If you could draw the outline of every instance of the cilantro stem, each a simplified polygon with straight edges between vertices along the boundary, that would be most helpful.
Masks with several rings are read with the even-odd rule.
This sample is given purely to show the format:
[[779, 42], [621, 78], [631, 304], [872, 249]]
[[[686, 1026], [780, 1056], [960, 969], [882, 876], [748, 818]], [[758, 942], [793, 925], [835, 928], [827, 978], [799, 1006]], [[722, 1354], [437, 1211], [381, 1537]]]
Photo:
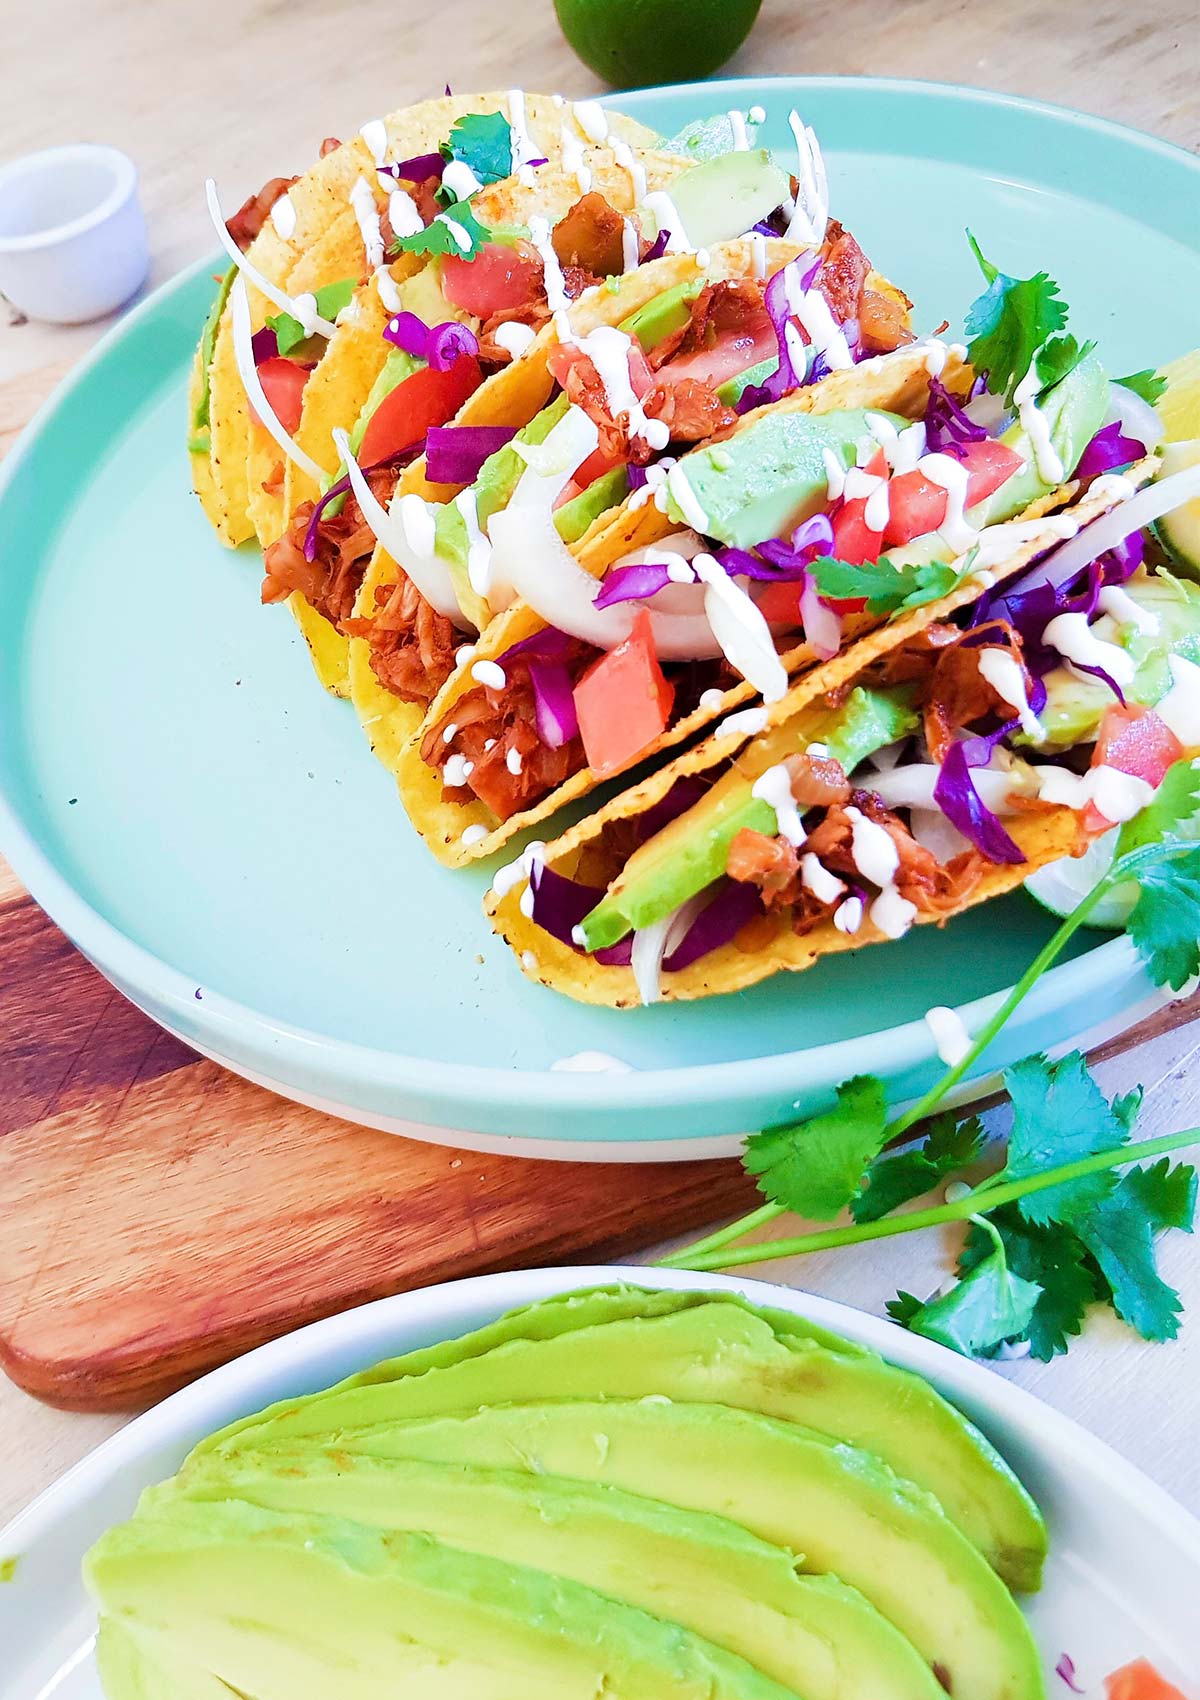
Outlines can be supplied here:
[[[886, 1125], [882, 1143], [886, 1146], [918, 1122], [930, 1116], [945, 1095], [965, 1076], [1039, 979], [1052, 964], [1110, 886], [1121, 882], [1128, 875], [1123, 870], [1128, 857], [1113, 865], [1054, 932], [991, 1018], [985, 1023], [960, 1061], [948, 1069], [914, 1105]], [[707, 1256], [784, 1213], [782, 1206], [769, 1203], [682, 1249], [672, 1256], [692, 1258]], [[664, 1266], [672, 1266], [673, 1258], [662, 1259]], [[704, 1267], [722, 1267], [708, 1262]]]
[[984, 1214], [1027, 1195], [1084, 1176], [1200, 1144], [1200, 1127], [1116, 1148], [1019, 1180], [997, 1183], [997, 1177], [991, 1177], [954, 1202], [862, 1224], [850, 1224], [779, 1240], [701, 1253], [687, 1247], [659, 1261], [661, 1266], [706, 1271], [733, 1267], [845, 1246], [961, 1221]]

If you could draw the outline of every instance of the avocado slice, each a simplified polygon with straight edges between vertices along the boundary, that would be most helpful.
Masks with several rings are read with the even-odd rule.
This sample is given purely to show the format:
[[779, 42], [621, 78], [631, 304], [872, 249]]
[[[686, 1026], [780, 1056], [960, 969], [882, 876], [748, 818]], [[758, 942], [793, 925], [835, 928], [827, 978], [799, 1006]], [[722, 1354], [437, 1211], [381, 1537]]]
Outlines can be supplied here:
[[553, 516], [555, 527], [564, 542], [572, 544], [582, 537], [599, 517], [618, 505], [628, 492], [628, 474], [625, 465], [619, 465], [597, 478], [576, 496], [555, 510]]
[[759, 1539], [724, 1517], [692, 1512], [610, 1486], [549, 1475], [532, 1481], [522, 1470], [375, 1457], [353, 1451], [303, 1448], [214, 1459], [187, 1479], [188, 1497], [244, 1500], [270, 1510], [340, 1516], [379, 1529], [422, 1530], [444, 1544], [573, 1580], [705, 1636], [809, 1700], [945, 1700], [931, 1670], [901, 1634], [855, 1590], [832, 1576], [797, 1575], [792, 1554]]
[[620, 323], [619, 330], [638, 339], [643, 351], [648, 351], [674, 332], [687, 324], [690, 317], [690, 306], [705, 286], [706, 280], [702, 275], [679, 283], [643, 305]]
[[598, 1483], [696, 1512], [733, 1519], [759, 1538], [797, 1553], [797, 1568], [807, 1574], [833, 1575], [860, 1592], [914, 1647], [927, 1663], [942, 1668], [948, 1693], [971, 1700], [1043, 1700], [1040, 1661], [1027, 1624], [1001, 1580], [944, 1514], [934, 1497], [913, 1487], [870, 1453], [755, 1411], [655, 1397], [575, 1400], [561, 1397], [556, 1394], [544, 1403], [506, 1404], [426, 1421], [385, 1422], [353, 1433], [340, 1432], [330, 1456], [400, 1458], [522, 1469], [540, 1485], [554, 1476]]
[[602, 1301], [601, 1320], [589, 1327], [590, 1304], [572, 1311], [551, 1302], [482, 1330], [490, 1344], [476, 1357], [470, 1340], [454, 1343], [448, 1360], [419, 1353], [380, 1367], [391, 1379], [361, 1379], [275, 1407], [207, 1439], [195, 1454], [241, 1447], [270, 1447], [375, 1424], [407, 1421], [480, 1406], [542, 1398], [550, 1387], [562, 1398], [643, 1398], [654, 1394], [681, 1401], [728, 1404], [806, 1425], [874, 1453], [908, 1479], [937, 1497], [949, 1515], [1013, 1587], [1037, 1588], [1046, 1542], [1044, 1524], [1030, 1496], [980, 1433], [921, 1379], [847, 1343], [827, 1344], [829, 1337], [805, 1322], [708, 1294], [646, 1294], [632, 1287]]
[[[1094, 354], [1089, 354], [1038, 402], [1038, 408], [1049, 428], [1052, 443], [1063, 465], [1065, 478], [1070, 478], [1084, 450], [1103, 423], [1109, 404], [1109, 382], [1106, 372]], [[1003, 433], [999, 440], [1022, 454], [1026, 466], [968, 512], [970, 523], [980, 527], [1013, 519], [1032, 502], [1055, 488], [1041, 479], [1030, 439], [1018, 420]]]
[[[700, 529], [721, 543], [750, 549], [763, 539], [782, 536], [800, 522], [828, 506], [828, 476], [822, 452], [830, 449], [846, 468], [854, 463], [856, 444], [868, 435], [866, 409], [844, 409], [822, 414], [773, 409], [759, 414], [728, 439], [691, 451], [680, 464], [707, 523]], [[692, 523], [672, 499], [668, 503], [668, 515], [679, 524]], [[899, 430], [911, 422], [893, 414], [883, 413]]]
[[691, 121], [663, 144], [664, 151], [685, 156], [697, 161], [704, 160], [732, 151], [738, 143], [728, 112], [722, 111], [706, 118]]
[[535, 1700], [794, 1700], [796, 1694], [700, 1636], [572, 1581], [442, 1545], [425, 1534], [367, 1528], [344, 1519], [267, 1511], [238, 1501], [206, 1503], [175, 1500], [163, 1514], [141, 1514], [103, 1537], [86, 1559], [87, 1580], [103, 1615], [151, 1626], [169, 1640], [175, 1659], [218, 1677], [237, 1693], [258, 1700], [304, 1700], [336, 1695], [376, 1700], [414, 1693], [433, 1700], [512, 1700], [515, 1694]]
[[[1195, 498], [1158, 521], [1156, 529], [1160, 540], [1176, 566], [1193, 578], [1200, 578], [1200, 498]], [[1200, 463], [1200, 439], [1165, 444], [1161, 450], [1162, 464], [1160, 477], [1170, 475]]]
[[142, 1624], [136, 1628], [116, 1618], [105, 1617], [100, 1623], [94, 1655], [103, 1693], [115, 1700], [237, 1700], [233, 1690], [206, 1670], [183, 1664], [175, 1656], [171, 1642]]
[[766, 148], [731, 151], [704, 160], [681, 173], [669, 186], [670, 199], [682, 219], [686, 235], [693, 248], [705, 248], [739, 237], [776, 210], [790, 194], [790, 183], [784, 171], [773, 162]]
[[189, 451], [196, 454], [208, 453], [210, 446], [211, 367], [218, 328], [238, 267], [231, 266], [221, 279], [203, 327], [197, 358], [200, 368], [200, 384], [190, 422]]
[[747, 827], [773, 836], [777, 830], [776, 812], [769, 802], [751, 795], [754, 782], [770, 768], [813, 742], [823, 742], [848, 775], [871, 754], [915, 729], [918, 719], [908, 690], [873, 691], [858, 687], [836, 711], [817, 705], [796, 715], [750, 744], [731, 767], [692, 808], [681, 814], [634, 852], [599, 904], [582, 921], [583, 942], [588, 950], [606, 948], [634, 930], [641, 930], [668, 915], [725, 873], [730, 843], [738, 831]]
[[728, 379], [717, 388], [718, 399], [725, 405], [735, 407], [747, 388], [764, 383], [778, 365], [778, 357], [769, 357]]

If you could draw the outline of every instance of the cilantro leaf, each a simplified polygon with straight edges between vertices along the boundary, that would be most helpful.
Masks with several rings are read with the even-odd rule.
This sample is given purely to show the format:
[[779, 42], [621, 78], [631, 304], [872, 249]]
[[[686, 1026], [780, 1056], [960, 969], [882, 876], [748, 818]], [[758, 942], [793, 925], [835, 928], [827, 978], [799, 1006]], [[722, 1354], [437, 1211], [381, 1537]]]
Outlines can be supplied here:
[[1095, 341], [1089, 341], [1081, 346], [1070, 332], [1052, 335], [1039, 349], [1035, 357], [1038, 378], [1042, 389], [1048, 388], [1062, 381], [1072, 371], [1096, 348]]
[[905, 1325], [912, 1331], [967, 1355], [987, 1353], [1008, 1339], [1024, 1338], [1043, 1290], [1038, 1284], [1013, 1272], [1008, 1266], [1004, 1244], [997, 1232], [985, 1223], [979, 1231], [992, 1240], [992, 1249], [947, 1292], [925, 1304], [908, 1316]]
[[[1026, 1330], [1033, 1358], [1045, 1362], [1068, 1349], [1070, 1338], [1080, 1334], [1087, 1306], [1101, 1297], [1099, 1284], [1081, 1243], [1071, 1231], [1035, 1226], [1024, 1220], [1014, 1204], [998, 1208], [989, 1218], [1002, 1239], [1010, 1270], [1041, 1288]], [[959, 1271], [967, 1275], [995, 1249], [987, 1231], [973, 1224], [959, 1259]]]
[[1027, 280], [1015, 279], [1001, 272], [984, 257], [974, 236], [968, 231], [968, 239], [989, 287], [972, 303], [965, 318], [969, 359], [976, 370], [987, 374], [988, 389], [1011, 403], [1013, 392], [1027, 372], [1042, 344], [1066, 326], [1067, 308], [1059, 294], [1058, 286], [1044, 271]]
[[865, 1186], [850, 1204], [851, 1214], [856, 1222], [872, 1222], [888, 1214], [900, 1205], [929, 1192], [943, 1180], [979, 1157], [984, 1142], [982, 1126], [976, 1116], [961, 1122], [949, 1111], [934, 1120], [924, 1141], [911, 1149], [880, 1156], [869, 1167]]
[[1200, 970], [1200, 844], [1175, 855], [1141, 863], [1136, 871], [1140, 894], [1126, 928], [1156, 984], [1179, 992]]
[[509, 122], [500, 112], [464, 115], [453, 127], [441, 151], [447, 160], [457, 160], [467, 165], [484, 186], [512, 175], [513, 167], [512, 130]]
[[749, 1172], [759, 1177], [759, 1190], [774, 1204], [816, 1220], [829, 1220], [845, 1207], [858, 1189], [868, 1165], [882, 1147], [887, 1108], [883, 1084], [876, 1076], [862, 1075], [845, 1082], [837, 1088], [837, 1104], [830, 1110], [797, 1124], [787, 1124], [752, 1135], [747, 1142], [744, 1163]]
[[1167, 380], [1150, 368], [1113, 380], [1153, 406], [1158, 402], [1167, 389]]
[[878, 560], [855, 564], [828, 557], [817, 558], [811, 564], [818, 594], [832, 600], [866, 599], [867, 613], [879, 617], [922, 606], [949, 593], [959, 581], [960, 574], [948, 563], [932, 562], [899, 566], [885, 556]]
[[885, 1308], [890, 1318], [902, 1327], [908, 1328], [912, 1320], [919, 1314], [923, 1307], [923, 1302], [910, 1292], [900, 1289], [894, 1299], [887, 1301]]
[[[410, 235], [397, 239], [392, 253], [408, 252], [433, 256], [449, 255], [467, 259], [473, 259], [482, 245], [488, 240], [489, 231], [476, 220], [468, 198], [454, 202], [428, 225]], [[467, 247], [460, 241], [456, 232], [460, 230], [467, 239]]]
[[[332, 322], [348, 304], [353, 296], [356, 284], [352, 277], [322, 287], [315, 292], [314, 297], [317, 313]], [[275, 332], [279, 356], [287, 356], [291, 350], [307, 339], [308, 334], [299, 320], [289, 313], [282, 312], [276, 315], [268, 315], [265, 322]]]
[[1116, 861], [1152, 844], [1195, 840], [1200, 834], [1200, 771], [1192, 760], [1186, 758], [1173, 764], [1168, 770], [1150, 802], [1121, 828], [1117, 842]]
[[[1054, 1062], [1039, 1054], [1024, 1059], [1005, 1072], [1004, 1081], [1014, 1107], [1005, 1180], [1020, 1180], [1103, 1151], [1116, 1149], [1126, 1143], [1130, 1133], [1128, 1100], [1120, 1100], [1120, 1111], [1108, 1102], [1091, 1076], [1082, 1053], [1073, 1052]], [[1074, 1223], [1078, 1216], [1097, 1205], [1115, 1186], [1109, 1171], [1070, 1180], [1023, 1197], [1017, 1206], [1025, 1220], [1040, 1227], [1055, 1223]]]
[[1196, 1172], [1188, 1165], [1171, 1166], [1167, 1157], [1149, 1167], [1129, 1169], [1110, 1194], [1076, 1226], [1075, 1231], [1090, 1252], [1111, 1292], [1111, 1302], [1117, 1314], [1147, 1340], [1162, 1341], [1176, 1337], [1182, 1306], [1178, 1293], [1160, 1278], [1155, 1265], [1154, 1233], [1171, 1226], [1191, 1231], [1196, 1201]]

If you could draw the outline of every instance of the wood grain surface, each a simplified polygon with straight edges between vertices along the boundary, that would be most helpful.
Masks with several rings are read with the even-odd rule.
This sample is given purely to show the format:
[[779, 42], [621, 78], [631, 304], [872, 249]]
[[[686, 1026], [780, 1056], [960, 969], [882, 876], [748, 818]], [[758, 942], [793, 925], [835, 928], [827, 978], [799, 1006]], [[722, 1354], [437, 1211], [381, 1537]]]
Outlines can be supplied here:
[[[108, 1348], [108, 1397], [128, 1406], [154, 1396], [138, 1362], [165, 1354], [170, 1380], [196, 1371], [213, 1336], [224, 1353], [258, 1336], [244, 1324], [262, 1297], [267, 1329], [280, 1327], [288, 1303], [301, 1316], [430, 1277], [429, 1240], [453, 1269], [568, 1255], [548, 1215], [578, 1219], [591, 1210], [561, 1167], [539, 1166], [530, 1182], [512, 1162], [416, 1147], [291, 1108], [199, 1061], [124, 1003], [44, 920], [0, 865], [0, 1326], [15, 1374], [62, 1399], [91, 1399], [100, 1347]], [[379, 7], [362, 0], [214, 0], [199, 9], [183, 0], [109, 0], [82, 10], [74, 0], [42, 0], [21, 12], [0, 104], [0, 159], [55, 142], [94, 138], [125, 147], [139, 164], [151, 235], [153, 285], [212, 247], [198, 185], [211, 172], [231, 198], [310, 157], [313, 139], [440, 88], [524, 85], [582, 95], [598, 87], [561, 40], [549, 0], [498, 8], [473, 0]], [[1151, 11], [1114, 0], [1002, 0], [984, 7], [930, 0], [765, 0], [757, 27], [729, 74], [869, 74], [968, 83], [1056, 101], [1145, 128], [1193, 149], [1200, 138], [1200, 50], [1194, 0], [1164, 0]], [[1200, 1510], [1195, 1404], [1200, 1340], [1147, 1348], [1113, 1322], [1098, 1321], [1063, 1363], [1005, 1365], [1003, 1372], [1077, 1416]], [[678, 1175], [592, 1169], [596, 1243], [632, 1244], [629, 1194], [639, 1194], [641, 1244], [735, 1208], [733, 1168], [703, 1164]], [[0, 1521], [121, 1420], [51, 1411], [0, 1379]], [[929, 1234], [773, 1267], [765, 1273], [877, 1311], [900, 1283], [926, 1293], [944, 1276], [954, 1242]], [[1147, 1135], [1200, 1121], [1199, 1026], [1166, 1031], [1101, 1068], [1109, 1094], [1145, 1081]], [[1, 450], [51, 381], [66, 372], [105, 327], [6, 326], [0, 314]], [[1200, 1246], [1176, 1235], [1166, 1249], [1164, 1274], [1200, 1303]], [[201, 1207], [199, 1182], [228, 1184], [214, 1210]], [[140, 1149], [153, 1153], [142, 1184], [136, 1166]]]

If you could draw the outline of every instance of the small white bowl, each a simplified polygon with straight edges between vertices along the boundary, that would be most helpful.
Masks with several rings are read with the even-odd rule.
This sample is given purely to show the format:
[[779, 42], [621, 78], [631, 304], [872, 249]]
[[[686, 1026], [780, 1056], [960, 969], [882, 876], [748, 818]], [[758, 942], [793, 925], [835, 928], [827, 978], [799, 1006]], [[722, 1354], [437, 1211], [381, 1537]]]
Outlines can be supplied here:
[[132, 161], [116, 148], [93, 144], [76, 144], [57, 147], [23, 156], [0, 167], [0, 293], [29, 317], [59, 323], [80, 323], [101, 317], [127, 302], [145, 280], [148, 268], [147, 232], [137, 192], [137, 171]]

